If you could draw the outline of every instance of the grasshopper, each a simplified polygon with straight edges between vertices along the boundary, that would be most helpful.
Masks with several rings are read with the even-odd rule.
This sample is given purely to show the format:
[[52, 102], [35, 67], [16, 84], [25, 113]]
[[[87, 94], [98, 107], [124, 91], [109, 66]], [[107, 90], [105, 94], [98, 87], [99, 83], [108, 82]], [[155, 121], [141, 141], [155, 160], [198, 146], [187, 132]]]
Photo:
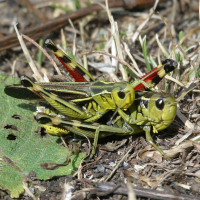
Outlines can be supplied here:
[[[73, 83], [69, 82], [62, 82], [54, 83], [56, 82], [46, 83], [33, 83], [29, 78], [25, 76], [21, 77], [21, 81], [22, 85], [10, 86], [6, 86], [5, 93], [16, 98], [20, 96], [19, 90], [24, 91], [24, 88], [26, 88], [33, 93], [25, 97], [29, 99], [35, 97], [34, 94], [42, 98], [56, 109], [61, 114], [76, 118], [88, 122], [92, 122], [96, 121], [104, 115], [110, 110], [118, 110], [119, 115], [124, 116], [124, 111], [128, 109], [133, 103], [135, 99], [135, 92], [134, 88], [141, 90], [141, 86], [151, 88], [151, 86], [147, 83], [149, 80], [151, 75], [156, 72], [147, 74], [147, 75], [136, 81], [131, 84], [122, 82], [115, 83], [113, 82], [95, 81], [91, 74], [82, 67], [63, 52], [59, 49], [56, 46], [51, 40], [47, 40], [45, 43], [48, 48], [56, 55], [64, 66], [66, 66], [68, 72], [73, 75], [72, 77], [76, 80], [82, 77], [81, 81], [93, 81], [91, 82], [77, 82]], [[162, 65], [162, 70], [158, 71], [160, 72], [164, 71], [163, 75], [170, 71], [174, 69], [177, 65], [175, 61], [167, 59], [169, 60], [164, 61]], [[83, 102], [87, 102], [87, 108], [78, 108], [76, 103], [81, 103]], [[152, 78], [152, 83], [154, 80], [154, 85], [158, 83], [160, 79], [160, 76], [155, 76], [157, 77]], [[14, 90], [18, 90], [17, 94], [12, 91]], [[72, 67], [70, 66], [75, 66], [72, 74]], [[73, 98], [70, 102], [69, 98]]]
[[[21, 77], [21, 85], [6, 86], [5, 93], [16, 98], [24, 98], [30, 100], [38, 100], [38, 97], [42, 98], [58, 111], [58, 113], [63, 115], [68, 118], [59, 119], [66, 122], [71, 120], [78, 119], [75, 124], [74, 120], [70, 123], [73, 124], [71, 128], [63, 126], [64, 128], [55, 127], [56, 123], [57, 123], [62, 127], [63, 122], [55, 122], [54, 118], [48, 114], [45, 118], [44, 115], [37, 115], [37, 119], [48, 118], [54, 121], [44, 126], [50, 134], [58, 134], [54, 132], [67, 133], [70, 131], [78, 134], [75, 127], [79, 126], [83, 128], [84, 123], [97, 121], [99, 119], [110, 110], [117, 110], [118, 114], [112, 126], [104, 125], [100, 125], [99, 127], [103, 126], [107, 127], [113, 128], [110, 134], [114, 134], [115, 126], [121, 121], [122, 126], [117, 127], [118, 131], [115, 133], [124, 134], [133, 134], [145, 130], [147, 139], [151, 137], [150, 131], [150, 125], [154, 127], [154, 132], [161, 130], [163, 130], [155, 127], [157, 123], [159, 127], [162, 121], [168, 121], [164, 118], [158, 119], [154, 117], [149, 117], [151, 110], [147, 102], [151, 99], [152, 108], [156, 107], [154, 102], [163, 102], [163, 99], [168, 98], [168, 95], [164, 93], [158, 93], [162, 98], [156, 98], [153, 96], [154, 92], [150, 92], [151, 95], [145, 101], [142, 97], [135, 100], [135, 94], [134, 90], [149, 88], [154, 87], [162, 78], [165, 74], [174, 69], [178, 65], [175, 61], [168, 59], [155, 69], [146, 75], [141, 77], [140, 81], [136, 81], [131, 84], [125, 83], [116, 83], [100, 81], [95, 81], [91, 74], [59, 49], [56, 46], [52, 41], [47, 40], [46, 45], [56, 56], [61, 62], [65, 68], [76, 81], [80, 79], [81, 82], [70, 83], [69, 82], [34, 83], [26, 76]], [[95, 132], [91, 133], [89, 137], [95, 137], [95, 143], [97, 143], [98, 136], [103, 137], [101, 128], [97, 128]], [[146, 111], [141, 114], [132, 107], [139, 108]], [[136, 104], [136, 102], [144, 103], [148, 109], [144, 109], [140, 104]], [[169, 103], [166, 105], [174, 105], [174, 99], [170, 97], [171, 104]], [[129, 126], [132, 128], [128, 128], [126, 132], [123, 131], [124, 127]], [[91, 127], [96, 127], [95, 124], [90, 124]], [[153, 146], [156, 146], [154, 145], [152, 138], [150, 140]], [[162, 109], [164, 113], [166, 109], [164, 106]], [[165, 122], [168, 125], [172, 122]], [[145, 129], [140, 128], [144, 125]], [[59, 121], [57, 116], [55, 119]], [[85, 121], [82, 124], [81, 121]]]
[[118, 115], [113, 121], [113, 125], [111, 126], [106, 125], [98, 123], [90, 123], [82, 122], [75, 120], [70, 120], [66, 118], [62, 118], [40, 113], [36, 114], [36, 120], [43, 124], [49, 133], [57, 135], [61, 133], [65, 133], [65, 135], [69, 131], [82, 136], [86, 136], [90, 138], [94, 138], [94, 143], [93, 150], [91, 154], [91, 158], [94, 154], [96, 149], [98, 138], [102, 138], [107, 136], [114, 135], [114, 134], [123, 136], [126, 135], [130, 135], [145, 131], [147, 141], [157, 150], [164, 156], [165, 156], [164, 152], [154, 143], [151, 134], [151, 126], [154, 133], [158, 133], [158, 131], [162, 130], [169, 126], [174, 119], [176, 112], [177, 104], [176, 106], [176, 101], [172, 95], [163, 92], [161, 93], [157, 93], [150, 91], [136, 91], [136, 98], [134, 102], [125, 113], [126, 115], [125, 119]]

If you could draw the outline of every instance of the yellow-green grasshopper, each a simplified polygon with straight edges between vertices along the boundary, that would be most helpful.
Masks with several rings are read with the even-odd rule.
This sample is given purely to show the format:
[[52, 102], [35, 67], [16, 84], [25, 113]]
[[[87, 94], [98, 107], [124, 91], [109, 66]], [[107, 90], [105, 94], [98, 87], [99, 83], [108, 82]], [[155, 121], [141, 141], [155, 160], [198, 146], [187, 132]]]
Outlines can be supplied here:
[[114, 135], [114, 134], [123, 136], [126, 135], [130, 135], [145, 131], [146, 138], [148, 142], [164, 156], [164, 152], [153, 142], [151, 135], [151, 129], [155, 134], [159, 131], [164, 129], [170, 125], [176, 115], [176, 111], [177, 107], [176, 101], [173, 96], [164, 92], [160, 93], [149, 91], [136, 91], [136, 98], [134, 102], [125, 113], [126, 117], [116, 116], [111, 127], [107, 125], [98, 123], [88, 123], [75, 120], [70, 120], [66, 118], [62, 118], [49, 115], [42, 113], [37, 113], [36, 119], [46, 127], [49, 133], [59, 135], [58, 133], [68, 133], [69, 130], [74, 133], [82, 136], [86, 136], [90, 138], [94, 138], [94, 143], [93, 150], [91, 154], [91, 158], [94, 154], [96, 149], [98, 138], [102, 138], [107, 136]]
[[[160, 66], [155, 70], [146, 75], [142, 77], [141, 81], [137, 81], [132, 84], [124, 83], [114, 83], [98, 81], [89, 83], [88, 82], [82, 83], [67, 83], [63, 82], [39, 83], [33, 83], [30, 79], [26, 77], [21, 77], [22, 85], [7, 86], [4, 91], [9, 95], [18, 98], [33, 99], [37, 99], [37, 96], [39, 96], [44, 99], [52, 106], [57, 109], [58, 113], [63, 115], [67, 115], [71, 119], [77, 119], [81, 121], [87, 122], [92, 122], [97, 120], [105, 114], [109, 110], [114, 110], [118, 109], [118, 112], [124, 120], [128, 123], [132, 123], [137, 118], [130, 117], [132, 116], [123, 112], [134, 104], [134, 89], [140, 86], [145, 87], [151, 87], [157, 83], [166, 73], [173, 69], [178, 65], [175, 61], [167, 59], [163, 64], [162, 67]], [[87, 71], [56, 47], [49, 39], [46, 43], [47, 47], [51, 49], [54, 53], [60, 60], [62, 64], [67, 64], [67, 71], [78, 72], [78, 76], [83, 78], [88, 81], [88, 80], [93, 81], [94, 80], [91, 75]], [[147, 83], [150, 79], [154, 83], [151, 85]], [[81, 105], [81, 107], [77, 104], [82, 104], [83, 102], [86, 106]], [[76, 81], [77, 76], [74, 76], [74, 77]], [[37, 95], [34, 95], [35, 92]]]
[[[111, 82], [97, 81], [92, 81], [94, 80], [91, 74], [82, 67], [63, 52], [59, 49], [56, 46], [51, 40], [47, 40], [45, 43], [48, 48], [57, 56], [63, 65], [67, 66], [67, 71], [71, 72], [70, 74], [74, 75], [73, 78], [79, 79], [82, 77], [85, 81], [89, 80], [94, 82], [74, 82], [76, 83], [66, 82], [34, 83], [27, 77], [23, 76], [21, 80], [22, 85], [10, 86], [5, 87], [5, 93], [16, 98], [19, 98], [21, 89], [23, 91], [22, 98], [28, 99], [35, 98], [34, 93], [43, 99], [51, 105], [61, 114], [69, 116], [76, 119], [83, 120], [87, 122], [93, 122], [97, 120], [110, 110], [114, 110], [118, 109], [118, 113], [123, 116], [125, 115], [123, 111], [128, 109], [133, 103], [135, 98], [135, 89], [138, 90], [138, 87], [147, 87], [151, 88], [168, 72], [174, 69], [178, 65], [175, 61], [168, 59], [163, 62], [163, 64], [157, 67], [157, 73], [155, 69], [150, 73], [146, 75], [141, 79], [136, 81], [131, 84], [122, 82], [115, 83]], [[82, 102], [86, 102], [87, 106], [85, 107], [78, 107], [77, 104], [81, 104]], [[24, 89], [28, 89], [28, 95], [25, 94]], [[151, 86], [149, 80], [153, 81]], [[33, 94], [30, 95], [30, 90]], [[13, 91], [18, 91], [17, 93]]]

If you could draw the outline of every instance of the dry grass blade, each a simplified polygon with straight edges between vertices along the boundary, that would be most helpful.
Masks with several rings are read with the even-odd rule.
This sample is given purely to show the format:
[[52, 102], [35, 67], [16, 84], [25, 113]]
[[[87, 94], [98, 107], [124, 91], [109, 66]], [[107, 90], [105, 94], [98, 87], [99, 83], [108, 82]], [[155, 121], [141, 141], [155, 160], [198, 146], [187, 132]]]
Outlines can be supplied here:
[[134, 187], [133, 187], [131, 182], [130, 179], [127, 179], [127, 183], [128, 195], [128, 200], [137, 200], [136, 197], [134, 190]]
[[[114, 40], [115, 44], [115, 47], [112, 48], [116, 48], [118, 57], [119, 57], [119, 59], [123, 60], [122, 48], [121, 47], [119, 36], [119, 32], [117, 23], [114, 21], [113, 16], [112, 16], [108, 6], [108, 0], [105, 0], [106, 4], [106, 9], [107, 13], [111, 26], [111, 30], [112, 36]], [[124, 81], [128, 81], [128, 76], [126, 71], [122, 65], [119, 65], [121, 73], [122, 73], [122, 76]]]
[[42, 82], [43, 80], [42, 76], [40, 74], [37, 69], [37, 68], [34, 63], [31, 56], [30, 55], [26, 46], [23, 40], [21, 35], [19, 33], [16, 25], [15, 23], [14, 27], [17, 34], [18, 39], [20, 43], [25, 56], [34, 74], [33, 75], [36, 80]]
[[150, 11], [149, 15], [146, 19], [138, 28], [135, 33], [132, 37], [132, 41], [134, 44], [136, 40], [140, 34], [141, 31], [145, 26], [148, 22], [150, 18], [151, 18], [154, 13], [157, 6], [159, 2], [159, 0], [156, 0], [152, 9], [150, 9]]
[[58, 67], [55, 62], [52, 58], [47, 52], [48, 51], [46, 51], [39, 45], [37, 44], [39, 43], [37, 43], [33, 40], [27, 36], [23, 34], [21, 34], [22, 36], [23, 37], [27, 40], [33, 44], [39, 49], [43, 52], [53, 65], [55, 69], [59, 75], [62, 75]]
[[27, 193], [33, 200], [37, 200], [36, 196], [33, 194], [27, 186], [27, 182], [26, 184], [24, 181], [22, 182], [23, 186], [24, 189]]

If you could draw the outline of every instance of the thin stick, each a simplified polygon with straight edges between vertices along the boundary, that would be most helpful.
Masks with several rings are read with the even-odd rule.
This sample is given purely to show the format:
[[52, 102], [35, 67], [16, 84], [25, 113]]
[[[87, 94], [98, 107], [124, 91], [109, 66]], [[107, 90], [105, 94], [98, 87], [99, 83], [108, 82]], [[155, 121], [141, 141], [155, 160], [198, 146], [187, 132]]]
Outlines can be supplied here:
[[113, 170], [106, 179], [105, 181], [107, 181], [112, 177], [115, 172], [119, 167], [119, 166], [126, 158], [130, 152], [133, 148], [133, 147], [132, 145], [124, 156], [117, 164]]
[[50, 61], [53, 65], [55, 69], [59, 75], [62, 75], [58, 67], [52, 58], [47, 52], [46, 50], [39, 45], [34, 40], [23, 34], [21, 34], [23, 37], [24, 38], [30, 42], [43, 52], [45, 55]]

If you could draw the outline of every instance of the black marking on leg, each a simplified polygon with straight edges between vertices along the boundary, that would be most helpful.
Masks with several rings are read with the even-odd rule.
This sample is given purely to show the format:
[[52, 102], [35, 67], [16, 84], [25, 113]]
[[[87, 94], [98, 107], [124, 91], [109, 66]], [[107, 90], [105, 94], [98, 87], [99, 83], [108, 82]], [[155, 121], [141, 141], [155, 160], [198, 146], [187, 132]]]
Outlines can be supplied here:
[[57, 52], [58, 48], [54, 45], [50, 39], [47, 39], [45, 42], [45, 46], [54, 52]]
[[155, 76], [152, 80], [153, 86], [155, 84], [156, 85], [163, 79], [157, 75], [158, 76]]
[[66, 56], [62, 56], [64, 57], [60, 57], [61, 60], [66, 63], [71, 63], [71, 59], [70, 59]]
[[167, 59], [161, 63], [164, 65], [164, 69], [166, 73], [168, 73], [174, 70], [175, 68], [178, 64], [176, 61], [169, 59]]
[[77, 66], [76, 65], [75, 69], [80, 75], [84, 76], [86, 74], [82, 69]]

